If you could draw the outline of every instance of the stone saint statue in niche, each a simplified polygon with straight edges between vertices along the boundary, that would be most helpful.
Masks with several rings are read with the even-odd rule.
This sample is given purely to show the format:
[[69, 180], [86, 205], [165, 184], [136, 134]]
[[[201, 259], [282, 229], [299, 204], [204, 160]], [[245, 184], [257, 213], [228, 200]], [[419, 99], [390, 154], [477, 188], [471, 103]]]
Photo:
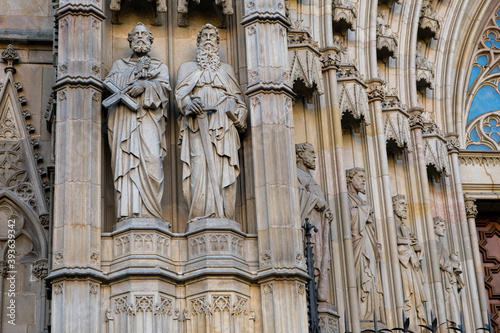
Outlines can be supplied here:
[[366, 194], [366, 187], [365, 168], [356, 167], [346, 170], [346, 175], [350, 213], [352, 238], [354, 254], [354, 261], [359, 302], [360, 318], [363, 321], [373, 321], [375, 312], [378, 320], [384, 320], [384, 314], [382, 310], [382, 300], [383, 296], [382, 287], [380, 282], [379, 265], [381, 246], [378, 240], [375, 225], [375, 219], [373, 209], [369, 204], [360, 197], [359, 193]]
[[147, 217], [162, 218], [161, 200], [163, 193], [164, 179], [162, 162], [167, 150], [165, 137], [166, 123], [166, 116], [165, 112], [168, 104], [169, 79], [167, 66], [158, 60], [151, 58], [149, 54], [153, 40], [153, 35], [144, 24], [138, 23], [128, 35], [128, 40], [133, 53], [130, 57], [124, 58], [114, 62], [109, 74], [103, 84], [114, 94], [102, 102], [104, 106], [109, 108], [108, 129], [112, 168], [116, 193], [117, 216], [119, 220], [129, 217]]
[[240, 146], [239, 132], [246, 130], [247, 109], [237, 80], [231, 66], [221, 62], [218, 52], [220, 36], [217, 28], [210, 24], [205, 24], [198, 33], [196, 59], [182, 64], [178, 70], [178, 81], [175, 91], [175, 101], [181, 113], [179, 143], [181, 151], [183, 190], [184, 196], [189, 205], [189, 222], [205, 218], [224, 218], [235, 220], [236, 180], [240, 172], [238, 153]]
[[454, 327], [458, 327], [461, 323], [460, 316], [460, 306], [461, 302], [460, 297], [460, 292], [464, 286], [462, 278], [461, 279], [462, 269], [459, 260], [458, 252], [454, 252], [450, 254], [448, 250], [440, 240], [440, 238], [446, 236], [445, 220], [440, 217], [434, 217], [434, 232], [438, 239], [437, 245], [437, 249], [445, 298], [447, 319]]
[[316, 155], [312, 144], [306, 143], [295, 144], [299, 196], [301, 221], [305, 224], [305, 219], [309, 217], [309, 222], [319, 230], [315, 234], [313, 231], [311, 240], [313, 247], [315, 270], [315, 274], [317, 281], [318, 301], [323, 302], [327, 302], [328, 292], [328, 276], [330, 264], [330, 223], [333, 219], [333, 215], [329, 207], [320, 186], [316, 182], [310, 171], [316, 169]]
[[416, 237], [405, 223], [407, 219], [407, 202], [404, 195], [400, 194], [392, 197], [397, 236], [398, 254], [401, 270], [405, 305], [404, 310], [406, 314], [410, 319], [411, 324], [414, 328], [418, 325], [427, 325], [425, 304], [428, 300], [426, 293], [421, 265], [422, 255], [422, 246]]

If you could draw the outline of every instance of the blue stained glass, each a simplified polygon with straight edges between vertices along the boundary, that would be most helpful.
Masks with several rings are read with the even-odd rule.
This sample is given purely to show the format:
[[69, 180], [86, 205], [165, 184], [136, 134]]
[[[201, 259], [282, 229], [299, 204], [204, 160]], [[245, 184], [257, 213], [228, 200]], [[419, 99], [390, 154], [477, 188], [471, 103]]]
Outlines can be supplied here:
[[497, 66], [492, 70], [491, 70], [490, 74], [500, 73], [500, 69], [499, 66]]
[[500, 141], [500, 137], [497, 133], [493, 133], [491, 136], [491, 137], [495, 142], [499, 142]]
[[483, 144], [475, 145], [477, 144], [471, 144], [465, 149], [470, 150], [491, 150], [491, 148]]
[[500, 109], [500, 96], [495, 88], [488, 85], [484, 85], [479, 89], [475, 95], [468, 114], [467, 122], [468, 124], [471, 120], [480, 115], [488, 112]]
[[491, 132], [493, 133], [497, 133], [498, 132], [498, 128], [496, 127], [491, 127]]
[[500, 16], [500, 8], [497, 13], [498, 16]]
[[[482, 55], [477, 58], [477, 62], [478, 64], [483, 66], [487, 64], [488, 58], [486, 55]], [[491, 47], [491, 42], [490, 45], [487, 46]]]
[[495, 126], [496, 128], [497, 124], [497, 121], [495, 119], [491, 119], [490, 118], [489, 123], [491, 126]]
[[[486, 133], [490, 133], [492, 129], [490, 126], [483, 126], [483, 131]], [[477, 141], [476, 139], [475, 141]]]
[[497, 25], [500, 26], [500, 19], [497, 19], [496, 22]]
[[471, 74], [469, 82], [469, 87], [467, 88], [471, 88], [470, 87], [480, 73], [481, 72], [481, 68], [478, 66], [473, 66], [471, 73]]
[[477, 133], [477, 130], [475, 128], [471, 131], [470, 136], [470, 137], [473, 141], [477, 142], [479, 141], [479, 137]]

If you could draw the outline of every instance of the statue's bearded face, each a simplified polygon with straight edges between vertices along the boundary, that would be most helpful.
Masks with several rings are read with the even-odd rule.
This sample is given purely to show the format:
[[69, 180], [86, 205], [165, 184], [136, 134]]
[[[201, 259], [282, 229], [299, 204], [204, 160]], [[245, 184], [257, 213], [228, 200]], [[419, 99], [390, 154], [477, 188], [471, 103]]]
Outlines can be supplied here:
[[407, 203], [405, 199], [399, 199], [401, 200], [397, 200], [394, 205], [394, 211], [396, 215], [397, 216], [401, 219], [406, 219], [407, 217]]
[[356, 191], [362, 193], [362, 194], [366, 194], [366, 183], [365, 172], [361, 171], [359, 171], [352, 177], [351, 182], [353, 186]]
[[146, 27], [139, 25], [133, 29], [131, 38], [131, 42], [130, 42], [132, 50], [136, 53], [140, 54], [144, 54], [150, 52], [151, 48], [151, 43], [149, 37], [149, 32]]
[[220, 58], [218, 54], [218, 34], [216, 30], [211, 28], [206, 28], [200, 32], [199, 39], [199, 46], [197, 52], [197, 61], [200, 68], [204, 70], [217, 71], [220, 66]]
[[315, 170], [316, 168], [316, 156], [315, 151], [309, 148], [302, 152], [302, 157], [301, 155], [304, 164], [308, 169]]
[[206, 51], [210, 51], [215, 52], [218, 50], [218, 44], [217, 40], [218, 38], [217, 34], [218, 34], [216, 30], [208, 28], [202, 31], [200, 35], [200, 47]]

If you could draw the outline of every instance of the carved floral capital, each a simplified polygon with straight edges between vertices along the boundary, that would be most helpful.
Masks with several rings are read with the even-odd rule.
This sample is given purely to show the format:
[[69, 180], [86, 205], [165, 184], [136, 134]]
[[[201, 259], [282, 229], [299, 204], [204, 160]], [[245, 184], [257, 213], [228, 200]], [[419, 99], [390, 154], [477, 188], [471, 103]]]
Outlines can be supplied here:
[[478, 213], [477, 206], [475, 203], [475, 199], [465, 197], [465, 207], [467, 218], [471, 218], [475, 219]]
[[371, 81], [367, 82], [368, 86], [367, 91], [368, 101], [371, 102], [378, 100], [383, 100], [385, 96], [385, 86], [384, 82], [383, 82], [379, 80], [375, 81]]
[[39, 279], [44, 279], [48, 274], [48, 260], [46, 259], [40, 259], [36, 261], [35, 261], [32, 266], [32, 272], [35, 277]]
[[424, 122], [422, 111], [418, 109], [414, 109], [410, 111], [409, 123], [412, 130], [415, 129], [419, 128], [423, 128]]

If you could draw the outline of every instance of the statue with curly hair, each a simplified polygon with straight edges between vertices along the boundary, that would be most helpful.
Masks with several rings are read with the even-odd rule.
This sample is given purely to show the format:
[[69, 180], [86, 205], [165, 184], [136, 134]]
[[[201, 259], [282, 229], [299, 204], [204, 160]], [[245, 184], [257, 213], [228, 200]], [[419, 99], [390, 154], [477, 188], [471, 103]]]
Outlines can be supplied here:
[[130, 217], [147, 217], [162, 218], [161, 200], [163, 195], [164, 177], [162, 162], [167, 150], [165, 135], [166, 127], [166, 116], [165, 112], [168, 104], [168, 94], [170, 89], [168, 67], [160, 61], [149, 56], [153, 40], [153, 36], [149, 29], [142, 23], [138, 23], [128, 35], [128, 40], [133, 53], [130, 57], [120, 59], [115, 61], [105, 81], [107, 87], [114, 87], [116, 97], [118, 91], [123, 98], [113, 100], [109, 105], [104, 100], [103, 105], [109, 107], [108, 128], [108, 133], [116, 195], [117, 218], [122, 219]]
[[178, 70], [178, 81], [175, 91], [175, 102], [181, 113], [179, 141], [181, 152], [183, 194], [189, 205], [189, 222], [205, 218], [224, 218], [235, 220], [236, 180], [240, 172], [238, 153], [240, 146], [239, 132], [245, 131], [247, 111], [240, 87], [231, 66], [221, 61], [218, 53], [220, 36], [217, 27], [207, 23], [198, 33], [196, 59], [182, 64]]

